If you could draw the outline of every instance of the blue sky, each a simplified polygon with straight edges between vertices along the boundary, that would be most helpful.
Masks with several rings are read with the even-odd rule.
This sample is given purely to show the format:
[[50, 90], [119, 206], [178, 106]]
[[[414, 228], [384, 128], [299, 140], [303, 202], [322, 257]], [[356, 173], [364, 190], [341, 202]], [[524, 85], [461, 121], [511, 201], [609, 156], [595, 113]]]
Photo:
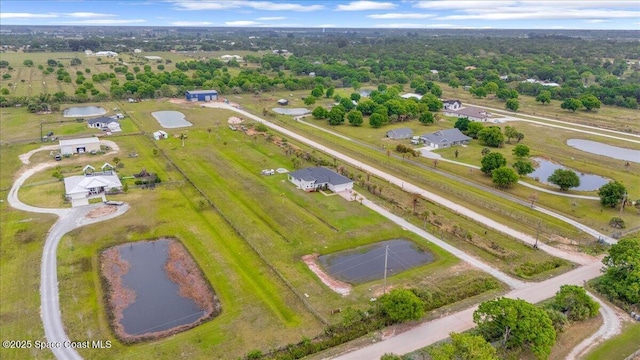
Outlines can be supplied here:
[[449, 0], [417, 1], [339, 1], [290, 0], [252, 1], [220, 0], [133, 0], [95, 1], [89, 0], [61, 1], [0, 0], [0, 25], [81, 25], [124, 26], [271, 27], [333, 27], [366, 28], [478, 28], [518, 29], [617, 29], [640, 30], [640, 0], [594, 0], [568, 1], [556, 0], [518, 1], [500, 0], [457, 1]]

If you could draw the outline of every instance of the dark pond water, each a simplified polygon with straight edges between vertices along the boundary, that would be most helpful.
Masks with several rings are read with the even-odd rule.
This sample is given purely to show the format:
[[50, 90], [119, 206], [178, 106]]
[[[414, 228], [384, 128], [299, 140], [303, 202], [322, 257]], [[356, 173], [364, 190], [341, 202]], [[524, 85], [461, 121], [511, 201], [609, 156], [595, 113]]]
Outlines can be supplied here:
[[106, 114], [106, 110], [104, 108], [95, 106], [83, 106], [79, 107], [74, 107], [68, 108], [63, 111], [63, 117], [74, 117], [91, 116], [95, 116], [102, 115]]
[[[540, 182], [548, 184], [547, 178], [557, 169], [568, 169], [568, 168], [542, 158], [534, 157], [533, 159], [538, 165], [534, 172], [528, 175], [530, 178], [538, 178]], [[571, 189], [573, 190], [586, 191], [591, 191], [599, 189], [603, 185], [608, 183], [609, 179], [603, 177], [598, 175], [576, 172], [576, 173], [580, 179], [580, 186]]]
[[610, 145], [594, 141], [579, 139], [569, 139], [567, 142], [568, 145], [577, 149], [594, 154], [601, 155], [625, 161], [640, 163], [640, 150], [629, 149]]
[[158, 122], [163, 128], [175, 128], [192, 126], [193, 124], [185, 119], [185, 117], [183, 113], [176, 111], [159, 111], [155, 112], [152, 112], [152, 115]]
[[165, 330], [178, 326], [191, 323], [200, 318], [204, 313], [193, 300], [179, 296], [179, 286], [167, 277], [164, 267], [167, 259], [170, 240], [162, 239], [157, 241], [141, 242], [119, 246], [121, 258], [130, 264], [130, 270], [122, 277], [123, 285], [134, 290], [136, 294], [135, 302], [123, 310], [123, 317], [121, 322], [127, 334], [138, 335]]
[[319, 261], [327, 272], [334, 278], [351, 283], [363, 283], [384, 278], [385, 248], [389, 246], [387, 261], [387, 276], [391, 276], [408, 269], [432, 262], [434, 258], [433, 254], [420, 248], [414, 243], [405, 239], [395, 239], [381, 242], [335, 253], [320, 256]]

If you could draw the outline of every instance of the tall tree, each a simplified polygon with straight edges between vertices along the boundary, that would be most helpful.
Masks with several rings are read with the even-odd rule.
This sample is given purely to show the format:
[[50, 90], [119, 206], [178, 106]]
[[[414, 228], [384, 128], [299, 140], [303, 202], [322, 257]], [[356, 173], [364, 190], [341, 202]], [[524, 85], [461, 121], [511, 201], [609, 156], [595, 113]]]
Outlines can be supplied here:
[[505, 109], [515, 112], [519, 109], [519, 101], [516, 99], [508, 99], [505, 104]]
[[328, 117], [329, 113], [329, 111], [325, 108], [321, 106], [318, 106], [313, 110], [312, 115], [315, 119], [325, 119]]
[[483, 157], [481, 161], [481, 171], [490, 176], [494, 170], [506, 165], [507, 162], [505, 157], [501, 154], [496, 152], [497, 153], [490, 153]]
[[329, 111], [328, 116], [328, 120], [330, 125], [338, 125], [343, 123], [344, 119], [345, 113], [340, 106], [335, 106]]
[[428, 351], [432, 360], [456, 360], [469, 359], [498, 360], [496, 349], [481, 336], [464, 333], [450, 333], [451, 342], [435, 346]]
[[361, 112], [357, 110], [352, 110], [347, 114], [347, 118], [350, 124], [354, 126], [360, 126], [363, 122], [363, 116]]
[[577, 99], [573, 98], [568, 98], [561, 104], [561, 108], [564, 109], [570, 110], [574, 112], [582, 107], [583, 105], [581, 101]]
[[603, 260], [605, 267], [603, 276], [596, 283], [597, 290], [611, 298], [618, 299], [630, 305], [639, 306], [640, 302], [640, 237], [637, 236], [633, 238], [624, 238], [610, 248], [608, 254]]
[[556, 340], [556, 333], [551, 320], [544, 310], [521, 299], [500, 298], [481, 303], [473, 315], [474, 321], [478, 326], [479, 333], [489, 342], [499, 341], [502, 346], [509, 349], [528, 347], [538, 359], [547, 359]]
[[625, 187], [620, 182], [616, 181], [612, 181], [599, 188], [598, 193], [600, 201], [603, 206], [616, 207], [623, 200], [625, 195], [627, 192]]
[[517, 183], [519, 179], [518, 175], [513, 169], [506, 166], [502, 166], [492, 171], [492, 181], [497, 187], [502, 188], [509, 188], [513, 185]]
[[484, 127], [484, 125], [480, 122], [469, 122], [465, 134], [470, 137], [477, 139], [478, 135], [478, 134]]
[[557, 169], [546, 179], [551, 183], [559, 186], [562, 191], [565, 191], [571, 188], [580, 186], [580, 179], [576, 173], [572, 170], [568, 169]]
[[420, 115], [419, 120], [419, 122], [425, 125], [429, 125], [434, 123], [434, 118], [433, 113], [427, 111]]
[[512, 138], [516, 138], [518, 133], [517, 129], [515, 127], [507, 125], [504, 130], [504, 134], [507, 138], [508, 139], [507, 142], [510, 143]]
[[531, 173], [535, 170], [533, 167], [531, 162], [526, 160], [521, 160], [521, 159], [516, 161], [513, 165], [513, 167], [519, 175], [526, 175]]
[[[530, 153], [530, 149], [527, 145], [518, 144], [513, 148], [512, 153], [513, 155], [519, 158], [525, 158], [529, 157]], [[505, 131], [506, 133], [506, 128]]]
[[599, 304], [588, 295], [583, 287], [574, 285], [563, 285], [553, 298], [551, 305], [553, 308], [565, 314], [568, 319], [574, 321], [581, 321], [595, 316], [598, 314]]
[[458, 118], [453, 126], [458, 129], [462, 132], [466, 132], [468, 128], [470, 121], [467, 117], [463, 117], [462, 118]]
[[382, 115], [378, 113], [374, 113], [370, 116], [369, 121], [370, 125], [375, 128], [379, 128], [380, 127], [384, 124], [384, 120]]
[[504, 136], [500, 128], [496, 126], [490, 126], [485, 128], [478, 132], [478, 138], [484, 142], [487, 146], [496, 147], [502, 147], [504, 143]]
[[549, 103], [550, 103], [551, 99], [551, 92], [547, 90], [543, 90], [536, 96], [535, 101], [537, 102], [541, 102], [542, 104]]
[[378, 300], [381, 305], [381, 312], [394, 322], [401, 322], [411, 320], [418, 320], [424, 315], [425, 311], [424, 309], [425, 305], [423, 301], [411, 291], [406, 289], [393, 289], [389, 293], [384, 295]]
[[601, 106], [601, 102], [597, 97], [592, 94], [588, 94], [581, 97], [580, 96], [580, 101], [587, 111], [591, 111], [593, 109], [599, 109]]

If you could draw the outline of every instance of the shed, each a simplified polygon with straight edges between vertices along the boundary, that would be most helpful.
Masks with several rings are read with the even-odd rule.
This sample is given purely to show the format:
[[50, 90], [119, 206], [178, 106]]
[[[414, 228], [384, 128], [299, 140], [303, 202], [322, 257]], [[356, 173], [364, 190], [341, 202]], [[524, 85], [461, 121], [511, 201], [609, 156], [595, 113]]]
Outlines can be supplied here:
[[391, 139], [405, 139], [410, 138], [413, 134], [413, 130], [409, 128], [397, 128], [399, 129], [394, 129], [387, 131], [386, 136]]
[[155, 140], [166, 139], [168, 138], [168, 134], [164, 131], [160, 130], [153, 133], [153, 135]]
[[87, 152], [96, 151], [100, 151], [100, 140], [96, 137], [92, 137], [88, 138], [83, 138], [64, 140], [59, 140], [60, 150], [62, 155], [69, 155], [78, 153], [79, 154]]
[[288, 105], [289, 101], [286, 99], [280, 99], [279, 101], [278, 99], [278, 104], [281, 105]]
[[194, 101], [192, 102], [201, 101], [214, 101], [218, 100], [218, 92], [215, 90], [191, 90], [185, 92], [185, 96], [187, 101]]

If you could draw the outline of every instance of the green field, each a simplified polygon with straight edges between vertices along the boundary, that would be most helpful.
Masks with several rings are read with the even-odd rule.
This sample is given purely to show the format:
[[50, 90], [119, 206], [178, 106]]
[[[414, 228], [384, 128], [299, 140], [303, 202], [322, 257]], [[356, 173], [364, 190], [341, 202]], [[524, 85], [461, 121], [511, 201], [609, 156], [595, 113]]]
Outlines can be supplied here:
[[638, 339], [640, 339], [640, 323], [634, 322], [636, 323], [628, 323], [624, 324], [622, 333], [606, 341], [599, 345], [585, 356], [585, 360], [596, 360], [604, 358], [614, 360], [623, 360], [640, 349], [640, 345], [638, 343]]

